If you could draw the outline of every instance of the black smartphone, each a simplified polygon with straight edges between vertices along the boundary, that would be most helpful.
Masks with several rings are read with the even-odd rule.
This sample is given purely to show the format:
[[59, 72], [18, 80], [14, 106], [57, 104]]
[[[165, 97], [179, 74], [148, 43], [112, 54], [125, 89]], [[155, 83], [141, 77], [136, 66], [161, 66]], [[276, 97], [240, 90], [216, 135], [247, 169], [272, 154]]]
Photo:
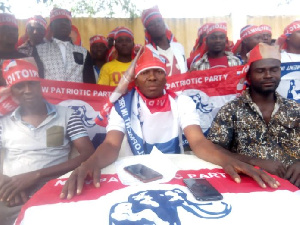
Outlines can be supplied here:
[[221, 200], [224, 198], [223, 197], [206, 179], [198, 178], [189, 178], [187, 179], [183, 179], [184, 182], [197, 200], [204, 201], [214, 201]]
[[126, 171], [138, 179], [145, 183], [152, 181], [154, 181], [162, 178], [164, 176], [158, 172], [144, 165], [140, 164], [134, 164], [136, 165], [131, 165], [123, 168]]

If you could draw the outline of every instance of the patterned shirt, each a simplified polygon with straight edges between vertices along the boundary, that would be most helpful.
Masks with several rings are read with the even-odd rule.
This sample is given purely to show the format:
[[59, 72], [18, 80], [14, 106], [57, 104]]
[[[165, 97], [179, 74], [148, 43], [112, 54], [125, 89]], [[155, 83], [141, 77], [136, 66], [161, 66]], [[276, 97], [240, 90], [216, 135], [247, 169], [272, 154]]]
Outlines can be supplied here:
[[[34, 47], [28, 39], [27, 41], [20, 46], [18, 47], [18, 51], [30, 57], [30, 56], [34, 56], [35, 47], [34, 49]], [[44, 39], [40, 44], [45, 43]]]
[[[207, 51], [200, 60], [195, 62], [195, 63], [191, 65], [191, 68], [195, 70], [206, 70], [211, 68], [210, 64], [209, 63]], [[228, 62], [228, 66], [231, 67], [241, 65], [241, 63], [239, 59], [232, 53], [227, 51], [225, 51], [225, 55], [227, 56]]]
[[79, 82], [90, 83], [96, 83], [93, 69], [93, 65], [91, 57], [88, 51], [84, 48], [80, 46], [75, 45], [70, 41], [65, 43], [64, 54], [62, 54], [60, 47], [54, 39], [52, 40], [36, 46], [36, 50], [32, 52], [39, 67], [44, 69], [39, 71], [45, 79], [63, 81]]
[[263, 118], [262, 114], [257, 105], [253, 102], [247, 89], [242, 96], [228, 103], [221, 108], [213, 122], [208, 137], [213, 142], [233, 152], [248, 156], [255, 158], [277, 160], [281, 162], [287, 167], [300, 159], [300, 105], [295, 101], [283, 98], [276, 92], [276, 103], [269, 123], [267, 125]]

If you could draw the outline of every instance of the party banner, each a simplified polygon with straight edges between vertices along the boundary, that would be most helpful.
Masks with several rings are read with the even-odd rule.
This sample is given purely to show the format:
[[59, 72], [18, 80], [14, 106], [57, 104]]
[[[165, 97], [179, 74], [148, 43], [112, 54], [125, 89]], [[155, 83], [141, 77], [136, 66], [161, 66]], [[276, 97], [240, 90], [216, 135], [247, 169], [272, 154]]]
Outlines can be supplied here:
[[[206, 134], [218, 110], [227, 102], [235, 98], [241, 91], [243, 87], [243, 80], [241, 81], [240, 71], [243, 67], [231, 67], [233, 68], [219, 69], [214, 69], [203, 71], [197, 71], [189, 72], [185, 74], [175, 75], [167, 78], [167, 88], [177, 93], [181, 93], [189, 96], [194, 100], [201, 119], [201, 126], [205, 134]], [[49, 102], [69, 107], [77, 111], [83, 122], [95, 147], [96, 147], [104, 140], [106, 131], [105, 128], [98, 125], [94, 122], [94, 119], [107, 101], [107, 99], [113, 91], [114, 87], [90, 84], [57, 81], [43, 80], [42, 83], [42, 90], [45, 97]]]
[[[50, 181], [25, 204], [15, 225], [35, 225], [70, 224], [74, 225], [89, 224], [118, 225], [123, 224], [130, 225], [134, 224], [141, 225], [149, 224], [166, 225], [174, 225], [207, 224], [214, 225], [223, 224], [240, 225], [242, 220], [244, 224], [277, 224], [294, 222], [298, 220], [300, 195], [300, 190], [286, 180], [277, 178], [281, 185], [278, 189], [267, 188], [263, 189], [250, 177], [242, 176], [242, 182], [237, 184], [220, 169], [203, 169], [199, 170], [185, 170], [178, 171], [175, 177], [170, 182], [158, 184], [149, 183], [127, 186], [122, 183], [117, 174], [102, 174], [101, 179], [101, 188], [95, 188], [91, 180], [86, 181], [82, 194], [76, 196], [71, 200], [61, 200], [59, 196], [66, 179], [55, 179]], [[205, 178], [223, 195], [223, 199], [218, 201], [197, 201], [184, 184], [183, 178]]]
[[290, 99], [292, 99], [300, 103], [300, 62], [294, 62], [292, 63], [282, 63], [281, 66], [281, 81], [279, 86], [276, 90], [284, 97]]

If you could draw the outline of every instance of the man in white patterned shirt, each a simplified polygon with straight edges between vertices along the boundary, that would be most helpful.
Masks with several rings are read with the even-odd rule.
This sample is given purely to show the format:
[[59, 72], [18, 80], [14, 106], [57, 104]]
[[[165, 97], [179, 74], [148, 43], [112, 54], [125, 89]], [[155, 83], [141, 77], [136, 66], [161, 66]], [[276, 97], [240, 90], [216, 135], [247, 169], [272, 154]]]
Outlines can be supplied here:
[[80, 82], [89, 83], [96, 83], [93, 69], [93, 65], [91, 57], [89, 52], [84, 48], [80, 46], [74, 45], [71, 41], [70, 35], [71, 31], [71, 12], [63, 9], [54, 8], [50, 14], [50, 29], [53, 36], [50, 41], [40, 45], [36, 46], [37, 52], [35, 56], [38, 64], [42, 64], [44, 68], [42, 76], [46, 79], [64, 81]]

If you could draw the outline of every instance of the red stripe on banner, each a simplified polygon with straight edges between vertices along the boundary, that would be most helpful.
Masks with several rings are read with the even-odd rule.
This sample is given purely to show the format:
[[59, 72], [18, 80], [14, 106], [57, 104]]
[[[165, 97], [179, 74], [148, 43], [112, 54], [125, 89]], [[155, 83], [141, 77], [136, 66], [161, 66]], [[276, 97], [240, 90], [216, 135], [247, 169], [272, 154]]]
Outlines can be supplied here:
[[204, 178], [208, 180], [219, 192], [224, 193], [242, 193], [259, 192], [263, 191], [272, 192], [278, 190], [288, 190], [293, 192], [300, 190], [288, 181], [289, 180], [282, 179], [274, 175], [268, 174], [280, 182], [279, 188], [275, 189], [268, 187], [265, 189], [261, 188], [253, 179], [245, 175], [241, 175], [241, 183], [239, 184], [232, 180], [230, 176], [225, 173], [223, 169], [215, 169], [211, 170], [207, 169], [201, 169], [203, 170], [198, 170], [180, 171], [176, 174], [176, 178], [170, 182], [181, 185], [185, 185], [182, 180], [184, 178]]
[[[25, 210], [33, 206], [59, 203], [76, 202], [83, 200], [94, 200], [107, 194], [125, 187], [118, 178], [117, 174], [112, 175], [101, 175], [101, 187], [96, 189], [93, 185], [92, 180], [86, 182], [82, 194], [76, 196], [71, 200], [63, 200], [59, 198], [63, 186], [66, 179], [55, 179], [50, 181], [43, 187], [23, 206], [16, 223], [16, 225], [20, 224], [24, 216]], [[276, 178], [281, 184], [279, 188], [275, 189], [268, 187], [264, 189], [259, 186], [253, 179], [247, 176], [241, 176], [241, 181], [240, 185], [235, 182], [221, 169], [202, 169], [200, 170], [184, 170], [178, 171], [175, 177], [167, 184], [176, 184], [184, 186], [183, 179], [186, 178], [206, 178], [220, 193], [247, 193], [264, 191], [265, 192], [271, 192], [279, 190], [287, 190], [293, 192], [300, 190], [288, 181], [272, 175], [271, 176]]]
[[44, 96], [49, 102], [53, 104], [57, 104], [62, 101], [69, 100], [81, 100], [87, 102], [92, 105], [95, 111], [100, 111], [105, 103], [106, 103], [109, 96], [114, 91], [115, 87], [108, 86], [102, 85], [90, 84], [71, 82], [56, 81], [48, 80], [42, 80], [41, 84], [42, 86], [42, 91]]
[[[242, 76], [237, 75], [243, 67], [241, 66], [217, 69], [213, 69], [201, 71], [194, 71], [183, 74], [167, 77], [167, 88], [174, 92], [183, 91], [189, 89], [197, 89], [203, 91], [209, 96], [220, 96], [240, 93], [242, 91], [237, 89], [237, 84], [241, 81]], [[100, 111], [105, 103], [107, 102], [108, 98], [115, 88], [110, 86], [91, 84], [46, 80], [42, 80], [42, 90], [45, 98], [51, 103], [56, 104], [66, 100], [80, 100], [88, 102], [89, 104], [93, 106], [95, 111]]]
[[245, 76], [239, 75], [241, 73], [243, 66], [234, 66], [236, 67], [223, 68], [219, 68], [201, 71], [194, 71], [183, 74], [167, 77], [167, 88], [174, 92], [183, 91], [187, 89], [196, 89], [200, 90], [204, 92], [209, 96], [218, 96], [223, 95], [236, 94], [241, 92], [241, 90], [237, 90], [237, 86], [242, 78]]

